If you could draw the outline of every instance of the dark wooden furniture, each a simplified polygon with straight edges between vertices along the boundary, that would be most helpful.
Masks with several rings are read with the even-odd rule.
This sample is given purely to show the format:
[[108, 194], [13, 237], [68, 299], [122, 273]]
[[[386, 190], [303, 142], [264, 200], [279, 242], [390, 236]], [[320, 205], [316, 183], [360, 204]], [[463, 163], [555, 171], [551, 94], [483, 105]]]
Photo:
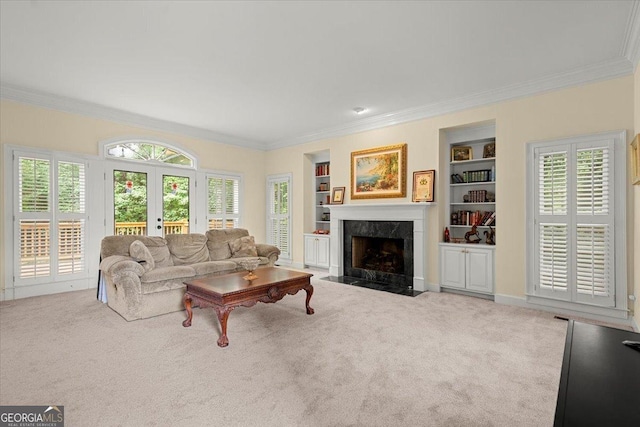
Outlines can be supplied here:
[[554, 426], [618, 426], [640, 426], [640, 352], [622, 344], [623, 340], [640, 341], [640, 334], [628, 331], [587, 324], [569, 320], [555, 418]]
[[188, 317], [183, 323], [184, 328], [191, 326], [193, 312], [191, 307], [211, 307], [216, 311], [221, 327], [221, 335], [217, 342], [220, 347], [228, 346], [227, 327], [228, 316], [233, 309], [239, 306], [252, 307], [258, 302], [275, 303], [288, 294], [293, 295], [303, 288], [306, 292], [306, 311], [310, 316], [315, 311], [308, 305], [314, 290], [309, 279], [314, 275], [273, 267], [256, 270], [257, 279], [249, 281], [242, 279], [248, 273], [242, 272], [216, 276], [185, 282], [186, 290], [183, 300]]

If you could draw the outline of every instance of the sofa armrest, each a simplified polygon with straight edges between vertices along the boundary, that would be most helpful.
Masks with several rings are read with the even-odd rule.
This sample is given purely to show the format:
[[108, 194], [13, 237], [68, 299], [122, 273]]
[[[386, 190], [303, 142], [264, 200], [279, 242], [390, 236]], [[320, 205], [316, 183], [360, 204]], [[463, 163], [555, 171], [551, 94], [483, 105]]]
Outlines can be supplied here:
[[106, 258], [100, 263], [100, 268], [106, 275], [114, 275], [119, 274], [125, 271], [130, 271], [134, 273], [139, 277], [145, 273], [145, 269], [141, 264], [130, 257], [118, 255], [114, 255]]
[[272, 266], [278, 259], [279, 254], [280, 256], [281, 251], [275, 246], [267, 244], [256, 244], [256, 249], [259, 256], [268, 258]]

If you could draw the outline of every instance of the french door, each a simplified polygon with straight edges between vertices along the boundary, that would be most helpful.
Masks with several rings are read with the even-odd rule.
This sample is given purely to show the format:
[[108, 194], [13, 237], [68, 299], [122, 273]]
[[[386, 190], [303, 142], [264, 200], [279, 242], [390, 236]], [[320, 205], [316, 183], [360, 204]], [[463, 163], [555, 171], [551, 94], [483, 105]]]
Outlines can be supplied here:
[[116, 162], [109, 162], [106, 172], [107, 216], [107, 234], [116, 235], [131, 235], [164, 236], [168, 234], [185, 234], [193, 231], [195, 215], [195, 172], [190, 170]]

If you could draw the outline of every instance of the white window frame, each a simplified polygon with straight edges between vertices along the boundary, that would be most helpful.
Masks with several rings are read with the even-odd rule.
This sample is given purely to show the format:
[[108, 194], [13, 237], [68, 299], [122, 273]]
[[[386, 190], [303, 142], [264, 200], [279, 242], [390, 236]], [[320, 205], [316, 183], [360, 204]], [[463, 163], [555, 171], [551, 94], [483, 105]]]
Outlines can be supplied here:
[[[151, 164], [155, 166], [173, 167], [178, 168], [197, 170], [197, 157], [192, 153], [178, 146], [167, 140], [160, 138], [129, 136], [131, 137], [119, 137], [106, 140], [100, 142], [99, 146], [101, 158], [108, 160], [116, 161], [131, 162], [139, 164]], [[113, 146], [127, 143], [142, 143], [171, 149], [183, 155], [191, 160], [191, 165], [183, 165], [164, 162], [153, 159], [144, 161], [139, 159], [131, 159], [120, 157], [111, 156], [107, 151]]]
[[[526, 296], [527, 302], [553, 308], [569, 310], [619, 318], [627, 318], [627, 277], [626, 230], [626, 131], [614, 131], [552, 140], [527, 143], [526, 206], [526, 269]], [[559, 151], [568, 147], [575, 152], [595, 143], [600, 143], [606, 140], [612, 141], [613, 148], [610, 159], [611, 182], [614, 188], [610, 200], [615, 226], [612, 234], [614, 239], [613, 256], [614, 264], [611, 269], [613, 277], [613, 307], [605, 307], [597, 305], [591, 305], [574, 297], [575, 289], [570, 289], [571, 294], [564, 300], [540, 291], [536, 286], [536, 261], [538, 244], [536, 231], [538, 214], [538, 194], [536, 174], [539, 172], [536, 151], [558, 149]], [[569, 207], [570, 222], [574, 224], [578, 215]], [[569, 246], [575, 245], [575, 235], [569, 229]], [[575, 173], [575, 163], [570, 163], [569, 168], [569, 176]], [[575, 206], [575, 201], [567, 200], [569, 206]], [[570, 288], [576, 285], [569, 283]], [[569, 183], [575, 178], [570, 177]]]
[[[5, 228], [4, 244], [5, 248], [3, 277], [6, 285], [0, 299], [6, 300], [89, 288], [97, 286], [99, 257], [90, 256], [99, 250], [100, 237], [103, 232], [104, 204], [100, 195], [102, 172], [95, 156], [70, 153], [6, 144], [4, 148], [4, 207], [5, 215], [3, 219]], [[57, 252], [53, 253], [50, 274], [42, 277], [23, 279], [19, 277], [19, 270], [16, 270], [19, 260], [20, 237], [18, 227], [19, 221], [29, 216], [18, 214], [19, 204], [17, 158], [21, 156], [44, 159], [50, 161], [50, 181], [53, 185], [50, 200], [50, 212], [43, 212], [51, 223], [51, 241], [53, 246], [58, 238], [58, 220], [71, 217], [84, 219], [85, 223], [84, 249], [85, 263], [82, 272], [70, 274], [58, 274], [58, 264], [53, 262], [57, 257]], [[81, 163], [85, 165], [85, 214], [58, 214], [57, 209], [57, 196], [56, 187], [58, 183], [53, 181], [53, 177], [57, 177], [58, 162]]]
[[[279, 257], [279, 261], [283, 261], [285, 263], [292, 263], [292, 237], [291, 233], [292, 227], [292, 210], [291, 212], [293, 194], [292, 179], [292, 173], [287, 173], [283, 174], [268, 175], [265, 192], [266, 196], [266, 212], [267, 216], [266, 225], [266, 235], [267, 243], [278, 247], [277, 242], [273, 242], [271, 237], [273, 233], [271, 224], [271, 220], [275, 218], [288, 218], [288, 231], [287, 229], [289, 251], [287, 252], [282, 251]], [[283, 217], [282, 215], [275, 215], [271, 213], [271, 207], [272, 203], [271, 196], [271, 189], [272, 185], [283, 182], [286, 182], [288, 186], [288, 196], [287, 200], [288, 204], [287, 215]]]

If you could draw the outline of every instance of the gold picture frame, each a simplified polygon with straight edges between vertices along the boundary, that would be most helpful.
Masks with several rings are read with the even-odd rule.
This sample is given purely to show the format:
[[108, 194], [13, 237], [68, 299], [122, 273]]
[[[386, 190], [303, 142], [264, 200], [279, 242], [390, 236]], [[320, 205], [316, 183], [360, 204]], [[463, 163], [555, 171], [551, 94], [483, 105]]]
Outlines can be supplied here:
[[343, 204], [344, 202], [345, 190], [347, 189], [344, 187], [335, 187], [332, 189], [331, 204]]
[[434, 202], [435, 174], [435, 170], [427, 170], [425, 171], [415, 171], [413, 174], [413, 183], [412, 202]]
[[351, 199], [365, 199], [406, 197], [406, 172], [407, 144], [399, 144], [358, 151], [351, 153]]
[[467, 161], [473, 159], [473, 148], [469, 146], [453, 146], [451, 149], [451, 162], [462, 161]]
[[494, 142], [484, 145], [483, 150], [483, 158], [495, 158], [496, 154], [496, 146], [495, 142]]
[[632, 185], [640, 185], [640, 133], [635, 136], [635, 137], [631, 144], [632, 158], [632, 170], [633, 174], [632, 179]]

